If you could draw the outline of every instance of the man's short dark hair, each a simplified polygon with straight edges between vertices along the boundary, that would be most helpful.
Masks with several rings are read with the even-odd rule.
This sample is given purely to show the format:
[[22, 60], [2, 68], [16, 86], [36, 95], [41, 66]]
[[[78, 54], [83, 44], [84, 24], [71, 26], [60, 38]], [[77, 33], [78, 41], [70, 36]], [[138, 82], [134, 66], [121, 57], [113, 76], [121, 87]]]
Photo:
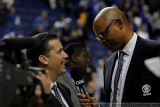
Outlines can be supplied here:
[[48, 46], [48, 42], [51, 40], [58, 39], [58, 38], [57, 34], [53, 33], [45, 32], [44, 33], [40, 33], [36, 35], [35, 35], [32, 37], [35, 41], [35, 45], [32, 47], [27, 49], [27, 51], [26, 56], [27, 54], [27, 60], [28, 58], [31, 62], [31, 66], [36, 66], [36, 68], [39, 64], [39, 62], [38, 58], [41, 54], [42, 55], [48, 56], [51, 49], [55, 48], [53, 47]]
[[86, 48], [85, 45], [79, 42], [74, 42], [70, 43], [67, 45], [66, 46], [64, 50], [68, 55], [70, 59], [73, 54], [74, 54], [78, 56], [79, 56], [82, 51], [83, 48]]

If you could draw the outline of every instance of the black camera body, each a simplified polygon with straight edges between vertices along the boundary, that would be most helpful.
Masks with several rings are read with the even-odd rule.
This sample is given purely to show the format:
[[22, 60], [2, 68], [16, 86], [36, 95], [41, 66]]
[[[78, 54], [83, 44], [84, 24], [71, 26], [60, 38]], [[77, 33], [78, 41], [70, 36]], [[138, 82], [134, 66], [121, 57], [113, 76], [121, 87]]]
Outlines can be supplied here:
[[[40, 84], [40, 81], [35, 78], [36, 74], [40, 71], [40, 72], [45, 73], [45, 70], [41, 68], [33, 67], [31, 67], [25, 58], [23, 54], [20, 50], [22, 49], [18, 48], [12, 48], [12, 46], [7, 42], [4, 40], [5, 41], [1, 41], [0, 50], [0, 107], [9, 107], [15, 105], [17, 106], [15, 107], [22, 107], [27, 105], [29, 100], [34, 94], [35, 85]], [[14, 45], [17, 44], [17, 40], [22, 42], [28, 40], [32, 40], [27, 38], [25, 39], [21, 39], [11, 40]], [[26, 45], [25, 43], [25, 47], [22, 48], [27, 48], [35, 44], [30, 45], [32, 44]], [[23, 44], [19, 44], [17, 45], [21, 45]], [[10, 41], [9, 39], [8, 41]]]

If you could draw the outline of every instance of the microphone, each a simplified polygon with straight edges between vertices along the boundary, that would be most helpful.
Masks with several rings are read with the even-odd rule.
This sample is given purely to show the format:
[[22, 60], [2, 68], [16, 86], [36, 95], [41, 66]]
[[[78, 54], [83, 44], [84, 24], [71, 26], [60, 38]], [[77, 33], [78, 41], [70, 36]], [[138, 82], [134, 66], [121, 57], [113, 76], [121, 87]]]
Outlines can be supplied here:
[[25, 37], [27, 38], [20, 38], [10, 39], [6, 39], [2, 40], [2, 44], [1, 42], [2, 47], [5, 47], [7, 49], [18, 50], [31, 47], [32, 46], [36, 43], [35, 42], [33, 38], [29, 38]]
[[82, 75], [82, 71], [80, 67], [79, 66], [75, 66], [71, 68], [71, 75], [75, 82], [75, 85], [78, 87], [81, 94], [85, 94], [86, 92], [85, 88], [84, 87], [84, 82], [85, 82]]

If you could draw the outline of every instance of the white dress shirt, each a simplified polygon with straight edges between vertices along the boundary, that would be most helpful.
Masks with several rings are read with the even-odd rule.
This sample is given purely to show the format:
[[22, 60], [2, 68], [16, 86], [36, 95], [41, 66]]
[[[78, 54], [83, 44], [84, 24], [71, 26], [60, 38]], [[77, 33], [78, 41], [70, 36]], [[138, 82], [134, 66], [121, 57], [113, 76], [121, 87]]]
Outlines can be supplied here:
[[[126, 45], [123, 49], [122, 51], [126, 53], [125, 54], [123, 58], [124, 61], [123, 62], [122, 68], [119, 80], [117, 94], [116, 100], [117, 98], [117, 103], [116, 107], [120, 107], [121, 105], [121, 104], [123, 93], [124, 86], [127, 73], [130, 63], [133, 53], [136, 43], [137, 39], [137, 35], [135, 32], [134, 35], [131, 39]], [[117, 69], [118, 64], [118, 60], [117, 58], [115, 65], [112, 77], [111, 86], [111, 90], [110, 105], [111, 103], [110, 107], [112, 105], [114, 89], [114, 82], [115, 76]], [[119, 57], [119, 53], [118, 51], [118, 55]]]
[[[70, 107], [69, 106], [62, 94], [58, 88], [57, 86], [58, 93], [59, 93], [62, 100], [66, 107]], [[58, 86], [57, 85], [56, 81], [55, 83], [49, 82], [51, 83], [50, 88], [51, 93], [55, 96], [55, 93], [52, 89], [53, 85], [54, 85]]]

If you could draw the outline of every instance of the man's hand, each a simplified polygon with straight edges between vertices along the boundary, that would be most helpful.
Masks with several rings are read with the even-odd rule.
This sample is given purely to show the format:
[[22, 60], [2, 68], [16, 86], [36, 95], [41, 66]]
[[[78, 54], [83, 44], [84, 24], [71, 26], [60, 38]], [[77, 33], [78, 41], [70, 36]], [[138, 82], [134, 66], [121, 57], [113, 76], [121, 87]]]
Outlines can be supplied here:
[[46, 94], [50, 94], [50, 84], [49, 71], [45, 70], [45, 74], [44, 74], [40, 72], [39, 71], [37, 76], [36, 74], [36, 78], [41, 81], [43, 89], [44, 89], [44, 93]]
[[91, 98], [87, 92], [84, 96], [84, 94], [78, 94], [78, 96], [80, 100], [79, 100], [82, 107], [97, 107], [98, 106], [98, 102], [96, 98], [92, 97]]

